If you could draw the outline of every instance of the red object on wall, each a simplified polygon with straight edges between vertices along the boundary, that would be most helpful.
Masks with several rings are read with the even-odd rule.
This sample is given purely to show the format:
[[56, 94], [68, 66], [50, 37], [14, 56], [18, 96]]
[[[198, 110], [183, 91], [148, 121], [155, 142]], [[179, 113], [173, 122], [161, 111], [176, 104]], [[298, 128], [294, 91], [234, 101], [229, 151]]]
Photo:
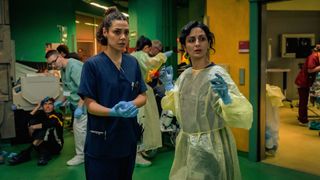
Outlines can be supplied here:
[[250, 49], [249, 41], [239, 41], [239, 45], [238, 50], [239, 53], [249, 53], [249, 47]]

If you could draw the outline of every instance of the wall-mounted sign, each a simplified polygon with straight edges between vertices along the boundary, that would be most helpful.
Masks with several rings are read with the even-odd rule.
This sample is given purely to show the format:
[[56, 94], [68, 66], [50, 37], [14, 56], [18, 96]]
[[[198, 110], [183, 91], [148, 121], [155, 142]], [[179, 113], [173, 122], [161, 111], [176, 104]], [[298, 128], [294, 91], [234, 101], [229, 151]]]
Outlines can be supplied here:
[[239, 41], [238, 52], [241, 53], [249, 53], [249, 47], [250, 49], [249, 42], [250, 41]]

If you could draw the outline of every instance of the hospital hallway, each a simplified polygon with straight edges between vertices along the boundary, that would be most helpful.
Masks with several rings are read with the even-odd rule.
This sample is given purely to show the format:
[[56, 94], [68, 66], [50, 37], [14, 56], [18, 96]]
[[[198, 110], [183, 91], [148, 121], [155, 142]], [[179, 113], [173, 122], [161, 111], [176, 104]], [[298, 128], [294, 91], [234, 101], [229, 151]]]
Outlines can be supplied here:
[[[265, 160], [263, 162], [274, 165], [284, 167], [301, 171], [306, 172], [320, 176], [320, 140], [319, 131], [315, 130], [311, 130], [307, 127], [300, 126], [297, 119], [298, 109], [295, 105], [293, 108], [283, 106], [283, 107], [279, 109], [280, 122], [279, 135], [279, 148], [277, 154], [273, 157], [269, 157]], [[320, 110], [315, 107], [309, 107], [316, 113], [320, 112]], [[309, 110], [309, 116], [313, 116], [316, 115]]]
[[[51, 179], [58, 180], [67, 180], [71, 179], [76, 180], [85, 180], [84, 165], [74, 166], [67, 166], [65, 162], [73, 156], [74, 147], [73, 146], [73, 134], [66, 130], [65, 131], [65, 145], [60, 155], [59, 156], [55, 156], [49, 161], [48, 165], [41, 167], [37, 165], [37, 157], [33, 152], [31, 161], [14, 166], [9, 166], [8, 163], [0, 165], [0, 179], [3, 180], [9, 179], [18, 180]], [[307, 180], [315, 180], [320, 178], [320, 176], [317, 176], [302, 172], [276, 166], [267, 164], [262, 162], [252, 162], [239, 153], [240, 166], [243, 180], [269, 180], [282, 179], [298, 180], [302, 179]], [[166, 180], [168, 177], [172, 163], [174, 154], [174, 150], [163, 150], [162, 152], [158, 153], [152, 161], [153, 163], [151, 167], [144, 168], [140, 167], [135, 168], [133, 179], [136, 180]], [[10, 146], [5, 144], [3, 150], [9, 152], [17, 152], [28, 145], [25, 144], [24, 144]], [[319, 150], [312, 153], [300, 154], [302, 160], [306, 155], [313, 159], [319, 159]], [[301, 142], [292, 145], [296, 148], [300, 149]], [[313, 168], [320, 167], [319, 165]], [[284, 135], [282, 139], [285, 139]]]

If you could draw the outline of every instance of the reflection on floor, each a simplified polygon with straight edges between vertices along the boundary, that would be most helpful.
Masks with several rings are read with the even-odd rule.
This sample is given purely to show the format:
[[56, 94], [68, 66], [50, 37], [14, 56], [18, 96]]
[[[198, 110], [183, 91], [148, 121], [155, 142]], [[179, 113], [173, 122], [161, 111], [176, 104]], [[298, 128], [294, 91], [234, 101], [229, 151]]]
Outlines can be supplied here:
[[[320, 175], [320, 136], [318, 135], [319, 131], [311, 130], [307, 127], [303, 127], [298, 125], [297, 117], [298, 111], [297, 107], [291, 108], [284, 107], [279, 110], [280, 119], [280, 123], [279, 138], [280, 136], [279, 144], [279, 148], [277, 153], [275, 157], [269, 157], [263, 162], [267, 163], [296, 170], [302, 171], [317, 175]], [[320, 110], [314, 109], [316, 111]], [[312, 115], [312, 113], [309, 114]]]

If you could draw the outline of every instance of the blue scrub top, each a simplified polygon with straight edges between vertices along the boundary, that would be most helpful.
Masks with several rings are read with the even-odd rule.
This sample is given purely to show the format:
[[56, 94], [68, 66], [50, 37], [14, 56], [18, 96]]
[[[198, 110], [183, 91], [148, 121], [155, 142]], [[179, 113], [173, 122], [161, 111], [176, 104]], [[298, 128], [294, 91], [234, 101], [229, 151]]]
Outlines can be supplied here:
[[[137, 61], [133, 56], [126, 54], [122, 54], [122, 61], [120, 70], [118, 70], [111, 60], [105, 53], [102, 52], [97, 55], [92, 57], [85, 62], [82, 70], [80, 86], [78, 92], [81, 98], [87, 97], [93, 99], [101, 105], [106, 107], [111, 108], [120, 101], [132, 101], [140, 94], [147, 90], [146, 86], [141, 76], [141, 72]], [[88, 120], [87, 133], [85, 147], [85, 151], [86, 155], [96, 158], [114, 158], [127, 156], [136, 152], [137, 141], [140, 134], [137, 121], [137, 117], [132, 118], [112, 117], [106, 117], [96, 116], [88, 112]]]

